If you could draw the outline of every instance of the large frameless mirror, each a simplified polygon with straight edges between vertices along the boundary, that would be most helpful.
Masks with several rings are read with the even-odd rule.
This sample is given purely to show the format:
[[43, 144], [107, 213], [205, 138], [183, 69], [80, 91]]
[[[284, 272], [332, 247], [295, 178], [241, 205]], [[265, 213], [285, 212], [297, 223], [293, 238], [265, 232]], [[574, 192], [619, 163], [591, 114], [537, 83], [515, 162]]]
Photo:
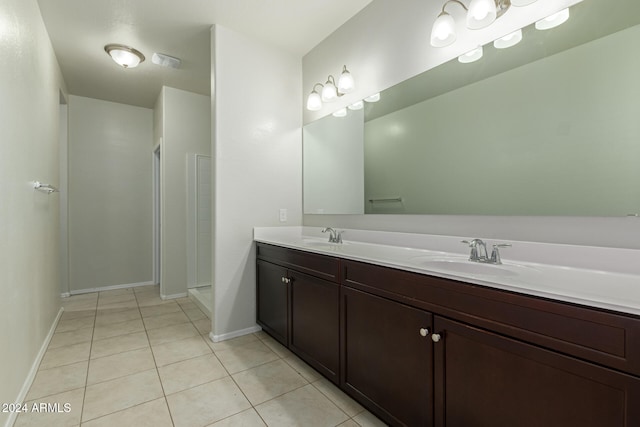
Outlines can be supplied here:
[[347, 117], [328, 116], [304, 127], [304, 213], [349, 213], [622, 216], [640, 212], [640, 82], [637, 76], [640, 64], [640, 2], [633, 0], [610, 2], [587, 0], [572, 7], [570, 20], [549, 31], [537, 31], [533, 25], [523, 29], [523, 41], [508, 49], [497, 49], [492, 45], [485, 46], [483, 59], [465, 65], [456, 59], [383, 91], [379, 103], [366, 103], [362, 111], [349, 111]]

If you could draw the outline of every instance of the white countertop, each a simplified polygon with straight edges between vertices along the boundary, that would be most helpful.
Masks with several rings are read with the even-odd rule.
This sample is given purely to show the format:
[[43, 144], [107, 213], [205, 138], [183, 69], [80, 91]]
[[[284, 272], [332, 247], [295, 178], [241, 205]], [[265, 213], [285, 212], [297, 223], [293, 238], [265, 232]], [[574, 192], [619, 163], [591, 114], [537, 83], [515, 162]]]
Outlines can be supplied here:
[[321, 227], [255, 227], [254, 232], [254, 241], [389, 267], [511, 291], [631, 314], [640, 315], [640, 250], [537, 243], [533, 242], [485, 240], [489, 254], [493, 243], [510, 243], [513, 247], [501, 249], [502, 265], [480, 264], [468, 261], [469, 247], [459, 241], [482, 236], [448, 236], [357, 230], [345, 230], [342, 244], [329, 244], [327, 235], [321, 233]]

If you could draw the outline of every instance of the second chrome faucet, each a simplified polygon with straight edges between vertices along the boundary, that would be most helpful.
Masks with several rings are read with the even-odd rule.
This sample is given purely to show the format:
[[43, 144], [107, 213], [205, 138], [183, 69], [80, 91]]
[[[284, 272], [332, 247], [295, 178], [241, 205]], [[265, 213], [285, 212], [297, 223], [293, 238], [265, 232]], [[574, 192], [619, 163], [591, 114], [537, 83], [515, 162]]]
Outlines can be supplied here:
[[488, 256], [487, 251], [486, 244], [483, 240], [476, 238], [469, 241], [467, 240], [463, 240], [462, 243], [468, 244], [471, 249], [470, 254], [469, 260], [474, 262], [494, 264], [502, 264], [500, 255], [499, 248], [510, 247], [513, 245], [509, 244], [493, 244], [493, 250], [490, 257]]
[[330, 232], [329, 238], [329, 242], [339, 244], [343, 243], [342, 238], [342, 233], [345, 231], [336, 231], [335, 229], [328, 227], [327, 227], [322, 230], [321, 229], [322, 233]]

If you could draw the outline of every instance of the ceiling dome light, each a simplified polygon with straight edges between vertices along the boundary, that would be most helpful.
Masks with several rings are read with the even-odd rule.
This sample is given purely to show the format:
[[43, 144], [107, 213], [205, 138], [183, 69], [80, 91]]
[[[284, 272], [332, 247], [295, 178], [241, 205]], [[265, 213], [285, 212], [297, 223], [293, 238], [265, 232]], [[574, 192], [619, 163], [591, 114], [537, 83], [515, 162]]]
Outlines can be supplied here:
[[494, 47], [498, 49], [503, 49], [511, 47], [517, 45], [521, 41], [523, 37], [521, 28], [509, 34], [494, 41]]
[[377, 94], [374, 94], [365, 98], [364, 97], [364, 101], [372, 103], [374, 102], [378, 102], [380, 99], [380, 93], [375, 93]]
[[483, 54], [483, 48], [484, 47], [480, 46], [458, 57], [458, 61], [461, 63], [471, 63], [476, 61], [482, 58]]
[[145, 60], [145, 56], [139, 51], [133, 48], [124, 45], [116, 44], [109, 44], [104, 46], [105, 52], [109, 54], [116, 63], [124, 68], [135, 68], [142, 62]]
[[349, 93], [353, 91], [355, 87], [354, 79], [344, 64], [342, 74], [339, 76], [337, 89], [343, 94]]
[[535, 28], [539, 30], [545, 30], [549, 29], [554, 28], [562, 24], [568, 20], [570, 15], [569, 13], [569, 9], [567, 8], [535, 23]]
[[494, 0], [472, 0], [468, 8], [467, 19], [467, 27], [470, 29], [479, 29], [487, 27], [495, 21], [497, 17], [497, 8]]
[[538, 0], [511, 0], [511, 5], [519, 7], [528, 5], [533, 3], [537, 1]]
[[434, 23], [432, 29], [430, 42], [433, 47], [445, 47], [454, 43], [456, 39], [455, 23], [451, 15], [443, 11], [438, 17]]

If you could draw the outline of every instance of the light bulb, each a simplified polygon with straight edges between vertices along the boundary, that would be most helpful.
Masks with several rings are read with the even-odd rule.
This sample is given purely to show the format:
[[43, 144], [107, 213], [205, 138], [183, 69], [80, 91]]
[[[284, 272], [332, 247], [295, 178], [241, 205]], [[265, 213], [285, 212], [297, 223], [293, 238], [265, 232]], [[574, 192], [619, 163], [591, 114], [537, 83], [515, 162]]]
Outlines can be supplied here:
[[471, 63], [476, 61], [482, 58], [483, 54], [483, 48], [484, 47], [480, 46], [458, 57], [458, 61], [461, 63]]
[[502, 49], [511, 47], [519, 43], [522, 39], [522, 30], [518, 28], [518, 30], [494, 41], [494, 47], [498, 49]]
[[452, 17], [452, 16], [445, 12], [443, 12], [438, 17], [434, 23], [432, 29], [430, 42], [433, 47], [445, 47], [454, 43], [456, 39], [455, 22]]
[[347, 109], [345, 108], [341, 108], [343, 109], [338, 110], [331, 114], [335, 117], [345, 117], [347, 114]]
[[467, 27], [470, 29], [480, 29], [486, 27], [495, 21], [497, 17], [497, 8], [494, 0], [472, 0], [468, 8], [467, 19]]
[[359, 110], [363, 108], [364, 106], [364, 105], [363, 101], [358, 101], [348, 106], [349, 109], [352, 110]]
[[337, 89], [335, 85], [333, 84], [331, 80], [327, 80], [322, 90], [322, 94], [321, 98], [323, 102], [331, 102], [335, 100], [338, 96], [337, 93]]
[[314, 89], [308, 97], [307, 102], [307, 109], [311, 111], [317, 111], [321, 109], [322, 107], [322, 101], [320, 96]]
[[338, 83], [338, 90], [344, 94], [349, 93], [353, 91], [355, 86], [354, 80], [352, 76], [344, 65], [343, 71], [339, 78]]
[[569, 10], [568, 8], [556, 13], [535, 23], [535, 28], [539, 30], [545, 30], [549, 29], [554, 28], [562, 24], [568, 20], [570, 16]]
[[372, 103], [374, 102], [378, 102], [380, 99], [380, 93], [375, 93], [377, 94], [374, 94], [365, 98], [364, 97], [364, 101]]

